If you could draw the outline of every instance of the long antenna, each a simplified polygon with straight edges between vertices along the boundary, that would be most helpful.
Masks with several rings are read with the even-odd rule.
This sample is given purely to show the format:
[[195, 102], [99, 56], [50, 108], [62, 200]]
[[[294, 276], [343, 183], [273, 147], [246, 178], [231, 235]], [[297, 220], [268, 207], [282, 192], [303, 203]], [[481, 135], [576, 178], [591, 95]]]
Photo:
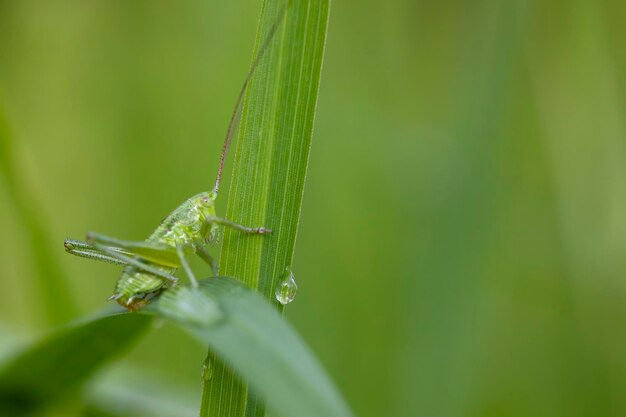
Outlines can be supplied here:
[[249, 83], [264, 54], [268, 48], [272, 40], [286, 13], [290, 0], [286, 0], [284, 5], [280, 9], [278, 16], [276, 20], [270, 29], [259, 51], [253, 61], [238, 96], [228, 127], [221, 153], [215, 185], [213, 190], [216, 195], [219, 191], [220, 184], [226, 157], [228, 153], [235, 129], [237, 124], [238, 118], [242, 105], [242, 101]]

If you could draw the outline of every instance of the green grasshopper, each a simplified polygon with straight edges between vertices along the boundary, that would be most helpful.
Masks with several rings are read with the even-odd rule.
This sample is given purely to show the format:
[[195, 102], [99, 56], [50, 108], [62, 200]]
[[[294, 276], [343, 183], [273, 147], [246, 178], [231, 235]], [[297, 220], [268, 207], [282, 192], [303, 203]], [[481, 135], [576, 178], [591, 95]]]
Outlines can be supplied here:
[[230, 227], [245, 233], [261, 235], [271, 233], [270, 229], [263, 227], [248, 227], [217, 216], [215, 208], [225, 161], [230, 146], [246, 88], [285, 14], [288, 2], [283, 7], [252, 63], [238, 96], [228, 127], [220, 158], [216, 180], [213, 190], [195, 195], [186, 201], [169, 214], [145, 241], [125, 241], [90, 232], [85, 242], [66, 238], [64, 245], [67, 252], [77, 256], [123, 266], [123, 272], [117, 281], [113, 295], [108, 300], [114, 300], [132, 312], [141, 309], [164, 290], [178, 283], [178, 279], [173, 275], [180, 267], [184, 269], [194, 287], [199, 285], [184, 255], [194, 252], [209, 265], [214, 275], [218, 273], [217, 266], [212, 256], [207, 252], [206, 247], [215, 244], [218, 240], [221, 226]]

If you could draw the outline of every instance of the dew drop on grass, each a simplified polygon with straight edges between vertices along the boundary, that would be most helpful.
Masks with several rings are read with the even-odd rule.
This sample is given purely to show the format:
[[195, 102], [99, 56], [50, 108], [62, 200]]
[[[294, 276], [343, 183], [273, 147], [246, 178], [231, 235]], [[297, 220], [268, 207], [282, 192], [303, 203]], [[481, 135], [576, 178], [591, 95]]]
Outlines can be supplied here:
[[202, 377], [204, 381], [208, 381], [212, 379], [213, 373], [213, 367], [211, 359], [208, 356], [203, 363], [202, 368]]
[[281, 303], [282, 305], [286, 305], [293, 301], [296, 295], [297, 291], [297, 286], [294, 275], [290, 268], [288, 268], [276, 288], [275, 294], [277, 301]]

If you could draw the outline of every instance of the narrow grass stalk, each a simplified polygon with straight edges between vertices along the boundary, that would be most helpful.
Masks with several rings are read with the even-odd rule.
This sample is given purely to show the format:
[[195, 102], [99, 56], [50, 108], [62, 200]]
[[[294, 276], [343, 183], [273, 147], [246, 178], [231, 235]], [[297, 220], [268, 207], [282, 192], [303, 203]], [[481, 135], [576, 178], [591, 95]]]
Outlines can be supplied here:
[[[234, 172], [229, 195], [227, 217], [242, 224], [263, 225], [273, 230], [272, 235], [252, 237], [226, 230], [220, 260], [220, 274], [238, 278], [249, 286], [257, 289], [278, 308], [283, 310], [273, 294], [292, 262], [308, 161], [329, 12], [329, 0], [291, 0], [285, 18], [272, 44], [251, 81], [245, 101], [235, 158]], [[220, 369], [223, 380], [214, 380], [204, 385], [202, 416], [264, 416], [264, 403], [248, 393], [244, 383], [235, 388], [236, 377], [219, 361], [215, 366]], [[265, 0], [263, 5], [255, 50], [258, 50], [284, 5], [286, 0]]]

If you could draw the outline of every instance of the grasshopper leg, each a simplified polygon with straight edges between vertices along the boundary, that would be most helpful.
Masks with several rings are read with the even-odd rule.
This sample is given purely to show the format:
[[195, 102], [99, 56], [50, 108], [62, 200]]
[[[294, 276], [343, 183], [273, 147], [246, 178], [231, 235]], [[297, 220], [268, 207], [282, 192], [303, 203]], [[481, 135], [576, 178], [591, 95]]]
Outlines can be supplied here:
[[177, 254], [179, 258], [180, 262], [182, 266], [189, 278], [193, 287], [198, 289], [198, 283], [193, 272], [190, 267], [185, 257], [182, 245], [178, 245], [176, 248]]
[[133, 266], [144, 272], [149, 273], [169, 281], [173, 283], [177, 283], [178, 279], [172, 275], [155, 268], [148, 263], [141, 262], [135, 258], [128, 256], [110, 249], [108, 247], [95, 243], [94, 246], [108, 255], [115, 258], [127, 263], [128, 265]]
[[181, 266], [180, 261], [175, 248], [164, 244], [158, 244], [142, 241], [125, 241], [95, 233], [89, 233], [87, 236], [87, 243], [100, 247], [105, 246], [119, 248], [120, 251], [126, 254], [138, 257], [157, 265], [176, 268]]
[[208, 223], [218, 224], [226, 226], [241, 231], [245, 233], [258, 234], [268, 234], [273, 231], [264, 227], [257, 227], [255, 228], [246, 226], [239, 224], [227, 219], [215, 216], [211, 216], [207, 217], [205, 221]]
[[[105, 254], [105, 253], [93, 246], [85, 242], [71, 239], [65, 239], [64, 244], [66, 252], [77, 256], [122, 266], [127, 266], [127, 263], [118, 259]], [[110, 250], [122, 252], [119, 248], [111, 247]]]

